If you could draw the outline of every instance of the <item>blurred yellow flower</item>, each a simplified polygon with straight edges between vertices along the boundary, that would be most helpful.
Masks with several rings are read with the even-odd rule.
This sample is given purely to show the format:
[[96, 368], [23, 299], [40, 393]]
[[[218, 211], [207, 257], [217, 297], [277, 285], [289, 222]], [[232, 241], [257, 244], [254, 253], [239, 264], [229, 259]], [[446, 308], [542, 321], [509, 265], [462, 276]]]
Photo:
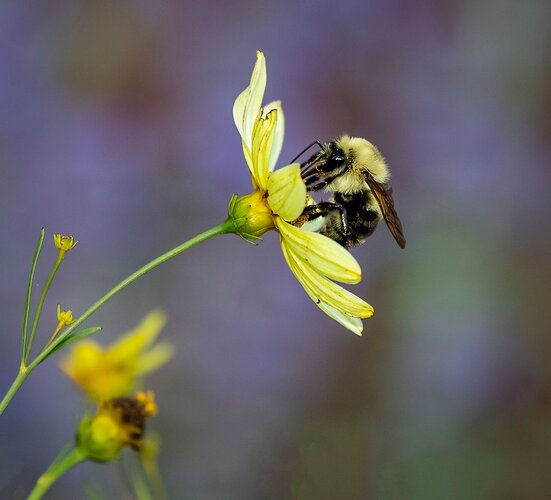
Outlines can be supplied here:
[[299, 218], [303, 211], [307, 200], [306, 188], [301, 176], [299, 163], [294, 163], [274, 171], [283, 143], [284, 129], [284, 117], [280, 102], [276, 101], [261, 107], [266, 85], [266, 63], [263, 53], [259, 51], [249, 86], [237, 97], [233, 109], [234, 120], [240, 134], [245, 158], [251, 174], [254, 192], [249, 195], [231, 198], [229, 209], [229, 220], [233, 222], [235, 232], [246, 239], [259, 239], [260, 235], [271, 229], [278, 231], [284, 256], [291, 270], [316, 305], [331, 317], [359, 336], [364, 328], [361, 319], [371, 317], [374, 309], [364, 301], [336, 284], [332, 280], [348, 283], [358, 283], [361, 278], [360, 266], [351, 254], [336, 242], [320, 234], [300, 228]]
[[120, 451], [123, 447], [127, 446], [137, 451], [141, 449], [144, 435], [146, 418], [157, 414], [157, 409], [153, 392], [149, 391], [147, 393], [139, 392], [134, 398], [128, 397], [120, 397], [107, 400], [102, 403], [94, 417], [86, 416], [81, 420], [76, 434], [77, 448], [87, 459], [100, 462], [117, 459]]
[[172, 347], [166, 343], [162, 343], [152, 346], [166, 322], [166, 316], [161, 310], [154, 310], [147, 315], [137, 327], [106, 348], [91, 340], [80, 342], [71, 351], [60, 363], [62, 370], [92, 399], [99, 402], [112, 398], [129, 394], [138, 386], [142, 375], [156, 369], [167, 362], [172, 355]]

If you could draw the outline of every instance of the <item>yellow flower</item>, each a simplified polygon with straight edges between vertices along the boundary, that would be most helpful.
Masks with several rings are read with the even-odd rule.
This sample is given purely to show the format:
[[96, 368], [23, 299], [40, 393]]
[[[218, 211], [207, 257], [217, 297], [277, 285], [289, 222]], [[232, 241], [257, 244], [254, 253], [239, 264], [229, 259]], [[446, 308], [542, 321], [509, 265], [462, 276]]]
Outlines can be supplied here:
[[229, 221], [233, 223], [234, 232], [247, 239], [259, 239], [260, 235], [271, 229], [278, 231], [284, 256], [291, 270], [311, 298], [324, 312], [350, 330], [359, 335], [364, 328], [361, 319], [372, 316], [373, 308], [364, 301], [336, 284], [332, 280], [348, 283], [358, 283], [361, 278], [361, 267], [348, 251], [334, 241], [320, 234], [300, 228], [297, 220], [302, 213], [307, 199], [306, 187], [301, 177], [300, 166], [297, 162], [274, 171], [283, 144], [284, 128], [284, 117], [280, 102], [276, 101], [262, 107], [262, 102], [266, 85], [266, 65], [264, 55], [259, 50], [249, 86], [237, 97], [233, 109], [234, 120], [242, 139], [244, 155], [251, 174], [254, 192], [246, 196], [231, 199], [229, 209]]
[[149, 313], [139, 325], [108, 347], [104, 349], [96, 342], [89, 340], [81, 342], [75, 346], [67, 357], [62, 360], [60, 364], [63, 371], [91, 398], [96, 401], [102, 401], [114, 397], [128, 395], [138, 386], [141, 376], [156, 369], [168, 361], [172, 354], [172, 347], [164, 342], [151, 347], [166, 322], [166, 316], [162, 311], [156, 310]]
[[59, 251], [62, 258], [66, 252], [71, 250], [77, 245], [78, 241], [76, 241], [72, 235], [64, 235], [57, 233], [54, 236], [54, 245]]
[[86, 416], [80, 422], [76, 435], [77, 447], [87, 459], [100, 462], [115, 460], [123, 447], [127, 446], [137, 451], [141, 450], [145, 428], [145, 423], [147, 418], [156, 414], [157, 408], [152, 392], [143, 393], [139, 392], [134, 398], [128, 397], [120, 397], [107, 400], [102, 403], [94, 417]]

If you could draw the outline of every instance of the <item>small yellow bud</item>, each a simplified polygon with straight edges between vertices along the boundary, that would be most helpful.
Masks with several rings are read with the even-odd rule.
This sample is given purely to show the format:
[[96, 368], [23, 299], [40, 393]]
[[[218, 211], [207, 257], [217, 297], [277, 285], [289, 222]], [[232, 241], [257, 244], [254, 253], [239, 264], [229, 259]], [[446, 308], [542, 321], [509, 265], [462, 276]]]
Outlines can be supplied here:
[[58, 327], [60, 330], [63, 326], [70, 325], [73, 321], [73, 319], [72, 310], [62, 311], [60, 305], [58, 303], [57, 310]]
[[49, 342], [52, 342], [59, 332], [66, 326], [72, 324], [73, 320], [72, 310], [62, 311], [59, 303], [57, 309], [57, 315], [58, 323], [50, 338]]
[[61, 252], [59, 253], [64, 253], [73, 249], [77, 245], [78, 241], [76, 241], [72, 235], [63, 235], [57, 232], [54, 236], [54, 241], [55, 247]]
[[248, 195], [242, 196], [233, 195], [230, 201], [228, 209], [228, 219], [233, 225], [233, 232], [239, 235], [246, 240], [259, 240], [260, 236], [269, 230], [274, 229], [274, 214], [268, 206], [266, 202], [265, 194], [258, 190]]

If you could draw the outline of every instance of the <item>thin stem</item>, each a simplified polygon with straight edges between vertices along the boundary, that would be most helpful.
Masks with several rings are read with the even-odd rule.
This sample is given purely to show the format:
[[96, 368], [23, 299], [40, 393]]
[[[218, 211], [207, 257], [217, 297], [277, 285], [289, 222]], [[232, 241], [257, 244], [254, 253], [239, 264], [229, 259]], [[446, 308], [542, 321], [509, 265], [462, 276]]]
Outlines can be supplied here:
[[176, 256], [188, 249], [215, 236], [233, 232], [234, 228], [232, 222], [225, 222], [200, 234], [158, 257], [142, 267], [123, 280], [104, 295], [78, 318], [63, 332], [51, 343], [45, 346], [32, 362], [26, 367], [23, 366], [24, 373], [20, 372], [4, 398], [0, 403], [0, 415], [1, 415], [23, 382], [33, 369], [48, 357], [56, 348], [57, 345], [65, 339], [82, 323], [114, 296], [142, 276], [156, 267]]
[[22, 330], [22, 343], [21, 362], [24, 363], [26, 356], [27, 337], [28, 321], [32, 292], [32, 284], [33, 286], [35, 272], [38, 260], [41, 250], [45, 234], [44, 228], [42, 228], [34, 255], [31, 267], [28, 284], [26, 298]]
[[58, 479], [66, 472], [73, 467], [85, 460], [86, 456], [77, 448], [74, 448], [63, 457], [55, 460], [46, 471], [38, 480], [34, 488], [26, 500], [39, 500], [44, 495], [57, 479]]
[[233, 227], [230, 223], [225, 222], [202, 233], [163, 254], [137, 270], [110, 290], [80, 316], [51, 344], [42, 351], [29, 366], [29, 370], [33, 368], [48, 357], [57, 344], [72, 333], [75, 329], [114, 296], [142, 276], [163, 263], [171, 259], [186, 250], [217, 235], [226, 234], [233, 231]]
[[158, 500], [164, 500], [168, 499], [166, 491], [156, 458], [145, 459], [142, 456], [141, 461], [153, 493], [154, 498]]
[[125, 460], [120, 462], [121, 466], [121, 473], [122, 479], [130, 491], [134, 493], [135, 498], [138, 500], [163, 500], [162, 498], [154, 497], [151, 492], [143, 473], [139, 468], [136, 458], [132, 456]]
[[46, 343], [45, 347], [51, 344], [57, 335], [60, 331], [65, 325], [65, 323], [60, 321], [56, 327], [47, 343]]
[[0, 415], [2, 415], [6, 408], [9, 404], [14, 396], [31, 371], [22, 364], [19, 372], [6, 394], [0, 403]]
[[52, 269], [44, 287], [39, 301], [37, 307], [34, 318], [32, 327], [28, 341], [24, 358], [24, 362], [27, 363], [31, 351], [34, 338], [44, 301], [47, 294], [50, 286], [64, 257], [64, 252], [60, 251], [57, 259]]

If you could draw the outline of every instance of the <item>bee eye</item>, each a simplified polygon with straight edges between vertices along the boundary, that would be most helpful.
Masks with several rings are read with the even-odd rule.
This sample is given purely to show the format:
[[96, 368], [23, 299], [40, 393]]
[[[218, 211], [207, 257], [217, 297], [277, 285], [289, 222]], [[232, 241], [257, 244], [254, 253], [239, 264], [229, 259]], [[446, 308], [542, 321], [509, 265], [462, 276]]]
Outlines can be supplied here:
[[341, 166], [345, 161], [345, 158], [343, 153], [339, 150], [332, 152], [331, 156], [329, 161], [332, 167], [333, 168]]

